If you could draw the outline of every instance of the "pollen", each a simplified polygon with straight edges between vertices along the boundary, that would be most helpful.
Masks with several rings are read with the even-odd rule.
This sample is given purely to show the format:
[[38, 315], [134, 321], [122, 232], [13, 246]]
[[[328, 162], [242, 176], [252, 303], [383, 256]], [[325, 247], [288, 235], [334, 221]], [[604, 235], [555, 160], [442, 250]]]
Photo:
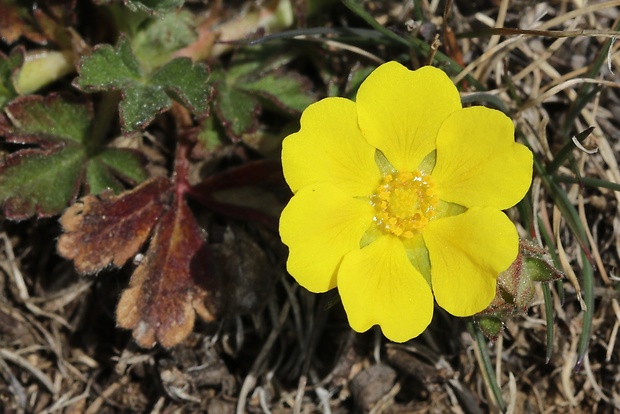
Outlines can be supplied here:
[[378, 228], [385, 233], [408, 239], [412, 238], [423, 230], [427, 223], [434, 218], [439, 200], [430, 175], [425, 174], [419, 171], [413, 172], [397, 172], [385, 175], [376, 191], [370, 196], [370, 201], [375, 210], [374, 221]]

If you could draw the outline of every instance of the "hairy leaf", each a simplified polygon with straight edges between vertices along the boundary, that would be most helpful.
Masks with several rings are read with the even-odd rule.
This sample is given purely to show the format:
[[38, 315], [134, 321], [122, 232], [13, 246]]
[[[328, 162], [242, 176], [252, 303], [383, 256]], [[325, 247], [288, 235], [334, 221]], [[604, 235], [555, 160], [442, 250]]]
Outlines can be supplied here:
[[123, 99], [120, 105], [120, 114], [123, 130], [127, 133], [145, 127], [154, 120], [156, 116], [168, 110], [172, 105], [172, 101], [161, 88], [135, 84], [130, 86], [123, 90]]
[[172, 99], [177, 100], [197, 115], [206, 112], [211, 89], [207, 84], [209, 73], [203, 64], [193, 64], [188, 58], [177, 58], [167, 63], [151, 73], [145, 73], [136, 58], [127, 39], [122, 37], [115, 50], [107, 44], [96, 48], [91, 56], [83, 58], [78, 68], [79, 76], [74, 82], [77, 87], [85, 91], [100, 91], [114, 89], [122, 91], [123, 99], [120, 105], [121, 123], [126, 133], [144, 127], [154, 120], [156, 116], [168, 110], [172, 105]]
[[91, 193], [101, 192], [107, 188], [117, 191], [124, 189], [118, 178], [133, 184], [144, 180], [146, 176], [142, 160], [137, 152], [121, 149], [105, 149], [94, 147], [89, 141], [92, 134], [92, 109], [88, 103], [71, 101], [55, 94], [45, 98], [38, 96], [28, 96], [15, 99], [5, 107], [5, 116], [0, 116], [0, 132], [8, 142], [29, 144], [36, 146], [11, 153], [0, 166], [0, 205], [8, 218], [18, 220], [33, 216], [48, 217], [59, 213], [76, 198], [82, 185]]
[[142, 182], [148, 178], [144, 165], [145, 161], [142, 153], [134, 150], [122, 148], [106, 148], [99, 152], [92, 159], [99, 161], [110, 171], [116, 176], [133, 184]]
[[144, 11], [148, 13], [157, 14], [163, 14], [171, 11], [182, 6], [185, 0], [124, 0], [125, 5], [132, 11], [140, 10]]
[[226, 85], [225, 83], [220, 83], [215, 86], [216, 90], [216, 100], [215, 109], [219, 119], [230, 137], [234, 139], [240, 139], [242, 134], [251, 132], [256, 129], [258, 122], [257, 117], [260, 111], [260, 107], [257, 101], [247, 94], [233, 86]]
[[183, 200], [176, 200], [175, 206], [164, 213], [158, 225], [146, 255], [139, 265], [131, 279], [129, 288], [123, 292], [117, 310], [117, 321], [119, 326], [133, 330], [133, 336], [142, 347], [153, 347], [157, 342], [166, 347], [171, 347], [182, 341], [192, 331], [195, 320], [195, 313], [207, 320], [212, 320], [213, 316], [207, 303], [213, 300], [208, 294], [214, 287], [211, 269], [210, 251], [190, 210]]
[[41, 144], [50, 145], [55, 143], [70, 142], [83, 145], [87, 140], [92, 119], [92, 109], [90, 105], [80, 102], [68, 100], [58, 95], [51, 95], [46, 98], [38, 96], [26, 96], [12, 102], [5, 110], [13, 125], [8, 128], [7, 134], [9, 142], [35, 142]]
[[6, 217], [16, 220], [25, 219], [34, 215], [41, 217], [52, 216], [62, 211], [72, 199], [76, 198], [79, 188], [80, 176], [86, 156], [82, 149], [76, 145], [70, 145], [63, 147], [58, 147], [55, 151], [32, 150], [24, 150], [10, 155], [0, 167], [0, 200]]
[[182, 103], [190, 110], [195, 113], [201, 114], [207, 111], [207, 106], [210, 95], [210, 89], [206, 83], [210, 74], [204, 65], [194, 65], [189, 58], [179, 58], [171, 61], [156, 71], [151, 78], [152, 83], [161, 87], [165, 88], [169, 95]]
[[151, 18], [141, 24], [135, 31], [131, 38], [131, 43], [137, 58], [145, 69], [145, 71], [150, 72], [155, 68], [161, 66], [171, 60], [173, 54], [179, 50], [196, 41], [197, 36], [195, 28], [195, 16], [189, 11], [185, 9], [181, 9], [173, 13], [166, 14], [161, 18]]
[[242, 135], [254, 132], [258, 125], [258, 116], [263, 106], [286, 114], [297, 115], [316, 99], [310, 91], [310, 82], [301, 76], [288, 73], [282, 70], [274, 70], [268, 63], [260, 60], [260, 54], [253, 54], [241, 53], [239, 60], [233, 59], [229, 70], [215, 69], [213, 73], [214, 95], [214, 108], [217, 115], [229, 136], [234, 140], [240, 140]]
[[314, 102], [314, 98], [306, 92], [310, 89], [309, 82], [304, 78], [298, 75], [282, 73], [272, 73], [256, 80], [247, 82], [240, 85], [241, 89], [252, 95], [255, 95], [272, 103], [278, 108], [287, 112], [298, 113], [302, 112], [307, 106]]
[[[162, 16], [164, 14], [182, 6], [185, 0], [122, 0], [123, 4], [131, 11], [142, 11], [153, 15]], [[120, 0], [95, 0], [95, 4], [110, 4], [120, 2]]]
[[80, 63], [78, 70], [80, 76], [74, 81], [75, 85], [85, 91], [99, 91], [114, 88], [120, 89], [128, 86], [142, 79], [143, 75], [142, 70], [139, 63], [132, 52], [129, 42], [126, 37], [121, 37], [116, 50], [111, 46], [106, 44], [95, 47], [92, 54], [83, 58]]
[[95, 194], [99, 194], [110, 188], [115, 193], [119, 193], [125, 189], [121, 180], [134, 184], [145, 181], [148, 177], [147, 173], [144, 167], [145, 160], [141, 153], [126, 149], [111, 148], [105, 149], [93, 156], [87, 166], [87, 173], [86, 182], [89, 187], [88, 193]]
[[139, 250], [145, 243], [152, 230], [169, 202], [169, 192], [172, 187], [171, 181], [164, 178], [154, 178], [129, 191], [117, 196], [105, 192], [100, 196], [89, 195], [73, 205], [64, 213], [60, 221], [65, 232], [58, 241], [57, 249], [60, 255], [74, 262], [76, 269], [81, 273], [95, 273], [108, 266], [121, 266], [137, 254]]
[[162, 13], [168, 12], [183, 5], [184, 0], [140, 0], [142, 1], [134, 0], [125, 0], [128, 7], [133, 10], [137, 9], [141, 9], [148, 12], [151, 11]]

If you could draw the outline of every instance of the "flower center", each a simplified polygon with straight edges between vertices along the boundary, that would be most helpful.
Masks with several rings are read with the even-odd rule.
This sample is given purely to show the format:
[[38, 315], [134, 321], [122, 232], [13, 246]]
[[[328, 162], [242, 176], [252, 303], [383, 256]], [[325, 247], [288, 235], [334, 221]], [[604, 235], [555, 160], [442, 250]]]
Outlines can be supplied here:
[[434, 190], [434, 185], [430, 176], [418, 171], [413, 172], [396, 172], [385, 175], [376, 191], [371, 195], [370, 200], [375, 209], [374, 221], [383, 232], [409, 239], [420, 233], [426, 225], [435, 215], [439, 199]]

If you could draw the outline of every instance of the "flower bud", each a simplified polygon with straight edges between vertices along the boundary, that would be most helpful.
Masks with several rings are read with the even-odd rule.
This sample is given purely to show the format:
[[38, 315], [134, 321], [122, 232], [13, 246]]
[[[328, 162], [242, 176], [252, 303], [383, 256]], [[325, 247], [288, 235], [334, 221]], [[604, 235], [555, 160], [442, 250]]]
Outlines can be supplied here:
[[488, 339], [495, 340], [502, 331], [504, 322], [511, 317], [525, 314], [533, 302], [535, 295], [535, 287], [534, 282], [541, 282], [546, 283], [563, 277], [563, 273], [555, 267], [550, 257], [544, 249], [530, 241], [522, 239], [520, 245], [519, 254], [510, 267], [499, 275], [497, 281], [495, 298], [487, 308], [474, 317], [479, 328]]

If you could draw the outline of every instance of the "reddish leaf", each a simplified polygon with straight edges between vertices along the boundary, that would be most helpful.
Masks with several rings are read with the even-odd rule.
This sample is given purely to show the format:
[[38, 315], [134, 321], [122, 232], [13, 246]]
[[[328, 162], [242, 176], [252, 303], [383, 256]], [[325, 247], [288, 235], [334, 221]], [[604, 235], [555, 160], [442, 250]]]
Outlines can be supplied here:
[[262, 160], [247, 163], [207, 178], [198, 184], [190, 188], [188, 195], [208, 208], [226, 216], [238, 219], [260, 222], [270, 228], [276, 229], [279, 215], [283, 205], [283, 201], [289, 197], [288, 191], [285, 185], [280, 163]]
[[132, 329], [135, 340], [143, 347], [152, 347], [158, 342], [165, 347], [171, 347], [179, 343], [192, 331], [195, 320], [195, 313], [207, 320], [213, 320], [212, 308], [213, 298], [209, 293], [213, 286], [213, 278], [209, 278], [211, 271], [210, 251], [192, 214], [184, 200], [176, 199], [175, 206], [166, 212], [159, 223], [146, 255], [131, 278], [130, 287], [123, 292], [117, 310], [117, 322], [122, 328]]
[[134, 256], [144, 244], [167, 205], [172, 184], [167, 178], [156, 178], [146, 182], [132, 190], [117, 196], [106, 193], [99, 196], [89, 195], [66, 210], [60, 220], [65, 232], [59, 239], [57, 248], [60, 255], [74, 261], [76, 269], [82, 273], [93, 273], [101, 270], [109, 265], [121, 266]]

